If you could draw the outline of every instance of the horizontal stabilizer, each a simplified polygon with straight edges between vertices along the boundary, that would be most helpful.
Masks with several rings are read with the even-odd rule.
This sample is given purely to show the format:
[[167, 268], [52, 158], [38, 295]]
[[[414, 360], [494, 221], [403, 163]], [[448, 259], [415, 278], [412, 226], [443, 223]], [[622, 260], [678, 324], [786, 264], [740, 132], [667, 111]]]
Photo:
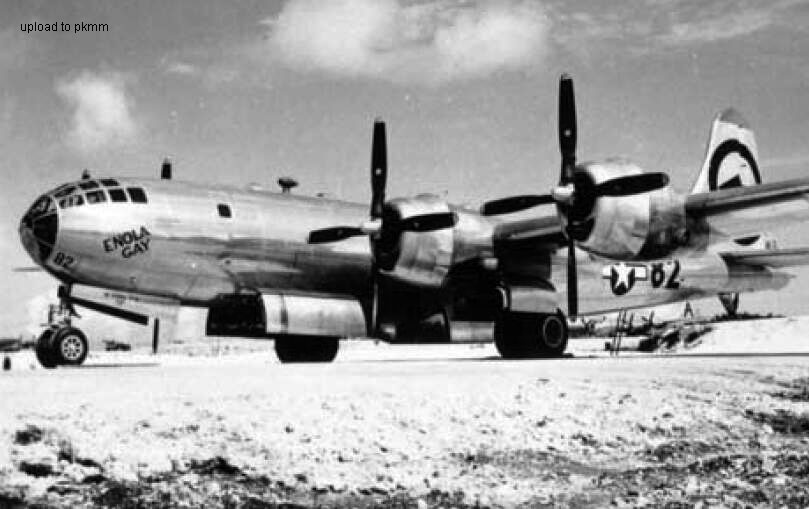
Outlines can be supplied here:
[[753, 266], [773, 268], [782, 268], [809, 265], [809, 247], [798, 248], [771, 250], [739, 251], [733, 252], [725, 252], [719, 253], [729, 266], [738, 265]]

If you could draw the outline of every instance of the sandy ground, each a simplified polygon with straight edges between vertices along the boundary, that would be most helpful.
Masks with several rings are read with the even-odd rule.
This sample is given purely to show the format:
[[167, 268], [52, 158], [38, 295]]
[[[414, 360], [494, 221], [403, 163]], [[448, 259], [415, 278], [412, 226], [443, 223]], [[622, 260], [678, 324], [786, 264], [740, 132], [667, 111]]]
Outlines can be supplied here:
[[538, 361], [501, 361], [490, 346], [375, 346], [371, 343], [348, 343], [334, 364], [313, 366], [279, 365], [266, 344], [254, 345], [249, 353], [229, 345], [221, 356], [166, 354], [155, 357], [138, 353], [94, 354], [83, 369], [32, 370], [30, 352], [15, 354], [12, 371], [0, 373], [0, 507], [21, 507], [36, 503], [56, 507], [108, 506], [247, 507], [393, 507], [544, 506], [602, 507], [607, 505], [688, 507], [698, 505], [805, 507], [809, 500], [809, 318], [722, 324], [691, 349], [667, 354], [606, 356], [602, 340], [575, 340], [570, 358]]

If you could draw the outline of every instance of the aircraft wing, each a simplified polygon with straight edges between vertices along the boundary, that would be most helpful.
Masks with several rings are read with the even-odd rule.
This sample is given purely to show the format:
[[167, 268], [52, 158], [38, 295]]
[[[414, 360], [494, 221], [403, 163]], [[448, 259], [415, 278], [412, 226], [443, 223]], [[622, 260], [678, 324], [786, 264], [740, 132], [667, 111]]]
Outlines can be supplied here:
[[551, 249], [565, 244], [565, 239], [558, 216], [554, 210], [552, 214], [540, 217], [499, 223], [495, 228], [494, 237], [496, 243], [501, 245], [531, 243], [538, 246], [546, 246]]
[[723, 252], [719, 254], [729, 266], [738, 265], [757, 267], [780, 268], [809, 265], [809, 247], [798, 248], [771, 250], [737, 251], [731, 252]]
[[746, 187], [737, 187], [710, 192], [690, 195], [686, 201], [686, 212], [690, 217], [698, 219], [705, 218], [710, 226], [728, 235], [734, 236], [756, 232], [784, 225], [785, 222], [809, 220], [809, 177], [791, 180]]

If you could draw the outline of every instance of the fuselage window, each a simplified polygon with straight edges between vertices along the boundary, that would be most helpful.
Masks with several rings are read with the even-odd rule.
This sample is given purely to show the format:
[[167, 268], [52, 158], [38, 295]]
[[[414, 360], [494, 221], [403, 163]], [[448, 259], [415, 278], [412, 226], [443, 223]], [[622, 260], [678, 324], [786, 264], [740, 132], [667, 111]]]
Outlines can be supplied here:
[[142, 188], [126, 188], [129, 194], [130, 200], [134, 203], [146, 203], [147, 201], [146, 194]]
[[100, 179], [99, 181], [105, 186], [110, 187], [114, 187], [119, 186], [119, 184], [117, 180], [113, 179]]
[[98, 183], [94, 181], [84, 181], [79, 183], [79, 187], [83, 190], [95, 189], [99, 187]]
[[231, 218], [232, 216], [231, 211], [229, 206], [225, 204], [219, 204], [217, 205], [219, 216], [225, 218]]
[[84, 201], [82, 195], [72, 195], [59, 200], [59, 205], [62, 209], [70, 207], [83, 205]]
[[111, 189], [107, 192], [109, 192], [110, 198], [112, 202], [126, 202], [127, 200], [125, 192], [121, 189]]
[[106, 201], [106, 197], [103, 190], [99, 190], [86, 193], [86, 199], [88, 204], [92, 204], [104, 202]]

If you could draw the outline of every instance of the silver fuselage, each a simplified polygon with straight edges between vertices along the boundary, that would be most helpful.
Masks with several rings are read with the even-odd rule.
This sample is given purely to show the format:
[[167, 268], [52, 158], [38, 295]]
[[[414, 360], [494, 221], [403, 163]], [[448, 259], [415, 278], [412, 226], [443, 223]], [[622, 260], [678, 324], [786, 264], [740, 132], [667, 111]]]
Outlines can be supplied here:
[[[367, 205], [329, 199], [167, 180], [107, 179], [116, 184], [82, 190], [80, 182], [63, 185], [38, 199], [39, 209], [25, 216], [20, 228], [21, 240], [34, 260], [63, 282], [175, 298], [186, 303], [202, 305], [221, 294], [268, 289], [354, 296], [363, 301], [369, 297], [371, 254], [368, 238], [357, 237], [329, 244], [311, 245], [307, 242], [309, 231], [344, 224], [360, 224], [368, 218]], [[580, 312], [593, 313], [622, 308], [646, 306], [724, 292], [781, 288], [789, 277], [765, 270], [730, 271], [720, 257], [709, 250], [685, 246], [664, 259], [639, 262], [630, 268], [620, 266], [618, 283], [609, 277], [615, 262], [580, 252]], [[492, 233], [496, 224], [505, 219], [484, 217], [466, 209], [452, 208], [461, 214], [461, 222], [451, 231], [452, 264], [492, 255]], [[551, 279], [563, 310], [565, 299], [564, 252], [551, 257]], [[113, 188], [127, 191], [132, 188], [142, 189], [147, 202], [112, 201]], [[88, 194], [101, 191], [105, 199], [91, 203]], [[71, 196], [82, 196], [81, 205]], [[72, 193], [64, 194], [71, 186], [76, 187]]]

